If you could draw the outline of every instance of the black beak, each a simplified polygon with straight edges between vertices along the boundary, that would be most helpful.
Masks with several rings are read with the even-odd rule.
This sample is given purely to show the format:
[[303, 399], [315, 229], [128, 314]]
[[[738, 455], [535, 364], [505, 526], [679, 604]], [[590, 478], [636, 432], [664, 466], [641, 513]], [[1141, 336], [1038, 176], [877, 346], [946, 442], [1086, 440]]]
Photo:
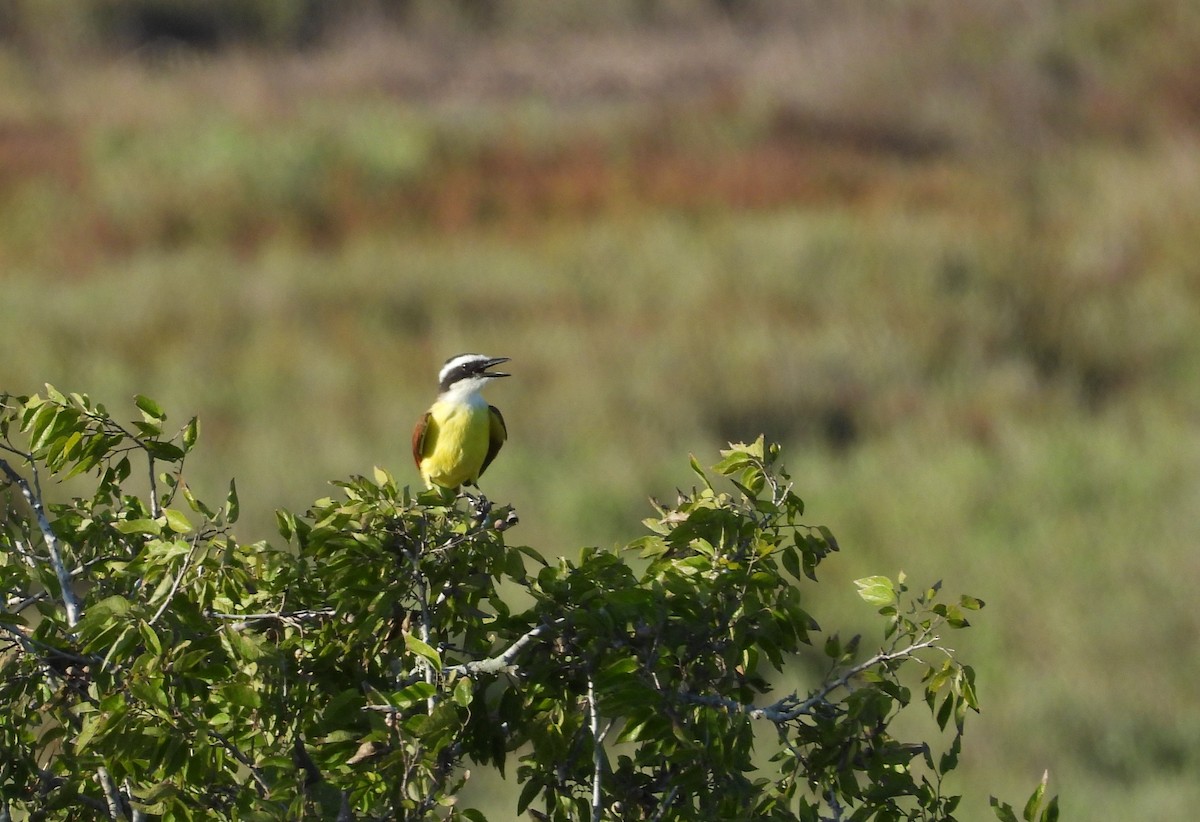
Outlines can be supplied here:
[[495, 366], [509, 361], [511, 358], [503, 357], [498, 357], [487, 360], [481, 372], [481, 376], [485, 376], [491, 378], [495, 378], [511, 376], [509, 373], [499, 372], [491, 372], [487, 370]]

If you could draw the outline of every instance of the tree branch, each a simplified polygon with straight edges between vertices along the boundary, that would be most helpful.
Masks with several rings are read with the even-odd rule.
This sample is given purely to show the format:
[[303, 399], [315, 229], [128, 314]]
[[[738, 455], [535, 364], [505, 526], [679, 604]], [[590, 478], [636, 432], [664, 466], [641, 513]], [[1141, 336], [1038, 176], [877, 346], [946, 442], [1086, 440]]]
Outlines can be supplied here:
[[320, 609], [304, 609], [293, 611], [284, 611], [241, 614], [206, 611], [205, 616], [210, 619], [227, 620], [233, 621], [231, 628], [236, 631], [242, 631], [249, 627], [253, 622], [267, 621], [278, 621], [288, 623], [298, 623], [303, 620], [310, 620], [325, 617], [335, 616], [336, 612], [334, 608], [322, 608]]
[[596, 700], [593, 678], [589, 672], [587, 680], [587, 697], [590, 729], [593, 737], [593, 773], [592, 796], [592, 822], [600, 822], [603, 810], [602, 801], [602, 779], [604, 756], [598, 710]]
[[147, 814], [132, 805], [133, 793], [129, 779], [125, 779], [123, 783], [123, 788], [125, 796], [130, 800], [130, 818], [131, 822], [147, 822]]
[[518, 669], [514, 661], [523, 648], [550, 631], [566, 622], [566, 617], [561, 617], [551, 622], [541, 624], [520, 637], [502, 653], [487, 659], [473, 661], [447, 667], [445, 671], [471, 676], [482, 674], [515, 673]]
[[[5, 606], [11, 614], [17, 614], [29, 607], [49, 597], [49, 592], [43, 590], [20, 599], [15, 595], [11, 595], [6, 602]], [[73, 579], [80, 576], [94, 565], [113, 560], [113, 556], [106, 556], [93, 559], [73, 569], [70, 574]], [[37, 564], [31, 554], [27, 555], [22, 551], [18, 551], [28, 559], [31, 565]]]
[[[420, 608], [421, 619], [420, 626], [420, 638], [426, 645], [430, 645], [431, 629], [431, 620], [429, 608], [427, 589], [427, 578], [420, 571], [414, 560], [414, 567], [418, 569], [417, 582], [415, 588]], [[418, 665], [423, 669], [425, 682], [432, 685], [435, 680], [435, 672], [432, 663], [424, 657], [418, 657]], [[436, 706], [436, 694], [431, 693], [427, 701], [427, 709], [431, 716]]]
[[163, 513], [159, 501], [155, 471], [155, 460], [152, 454], [147, 454], [148, 465], [149, 495], [151, 518], [156, 519]]
[[34, 513], [48, 551], [50, 562], [57, 577], [69, 627], [75, 628], [81, 616], [81, 610], [71, 585], [71, 576], [64, 565], [59, 548], [59, 542], [51, 527], [44, 510], [36, 470], [34, 468], [34, 482], [39, 486], [36, 494], [27, 481], [9, 465], [6, 460], [0, 459], [0, 468], [12, 483], [18, 486]]
[[913, 656], [918, 651], [935, 646], [940, 637], [933, 636], [899, 650], [883, 651], [848, 669], [801, 702], [794, 693], [768, 706], [758, 707], [720, 696], [683, 693], [678, 694], [684, 701], [695, 704], [724, 708], [733, 713], [742, 713], [753, 719], [763, 719], [776, 724], [781, 724], [793, 721], [801, 716], [811, 714], [816, 706], [825, 703], [829, 694], [848, 684], [851, 679], [869, 669], [888, 662]]
[[659, 822], [673, 801], [680, 787], [677, 784], [672, 786], [669, 792], [663, 797], [655, 814], [652, 818], [650, 822]]
[[[20, 627], [0, 623], [0, 630], [12, 636], [24, 649], [28, 653], [37, 655], [36, 649], [41, 649], [46, 657], [56, 657], [74, 663], [82, 665], [98, 664], [100, 657], [86, 657], [51, 645], [26, 635]], [[31, 630], [24, 627], [24, 631]], [[41, 660], [45, 665], [45, 660]]]
[[118, 820], [128, 818], [123, 810], [120, 795], [116, 786], [106, 768], [102, 766], [97, 771], [99, 781], [105, 796], [108, 813], [111, 820]]

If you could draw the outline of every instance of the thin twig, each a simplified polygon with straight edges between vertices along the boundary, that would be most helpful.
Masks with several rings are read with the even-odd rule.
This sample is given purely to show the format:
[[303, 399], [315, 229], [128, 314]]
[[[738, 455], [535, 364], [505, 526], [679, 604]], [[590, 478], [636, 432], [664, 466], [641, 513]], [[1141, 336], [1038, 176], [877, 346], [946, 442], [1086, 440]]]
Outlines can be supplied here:
[[[130, 816], [131, 822], [147, 822], [147, 814], [136, 807], [135, 808], [130, 801]], [[123, 789], [126, 797], [131, 800], [133, 799], [133, 793], [129, 779], [125, 779], [123, 783]]]
[[287, 612], [288, 611], [241, 614], [206, 611], [205, 616], [211, 619], [228, 620], [232, 621], [231, 628], [239, 632], [246, 629], [253, 623], [263, 621], [276, 621], [298, 625], [301, 621], [333, 616], [337, 613], [332, 607], [321, 609], [305, 609]]
[[16, 552], [29, 567], [36, 568], [37, 564], [37, 557], [30, 548], [23, 540], [14, 537], [11, 542]]
[[164, 600], [155, 613], [148, 622], [146, 626], [153, 626], [156, 621], [161, 617], [175, 596], [183, 578], [187, 571], [191, 561], [196, 551], [198, 539], [198, 534], [197, 537], [193, 538], [191, 547], [184, 559], [180, 569], [171, 586]]
[[[19, 599], [14, 596], [8, 599], [5, 606], [10, 613], [15, 614], [49, 597], [50, 593], [44, 590]], [[94, 565], [113, 560], [113, 556], [103, 556], [91, 560], [72, 570], [71, 577], [76, 578], [80, 576]]]
[[676, 784], [671, 787], [670, 791], [665, 794], [658, 807], [655, 814], [649, 822], [659, 822], [673, 801], [679, 789], [679, 785]]
[[148, 465], [149, 487], [149, 498], [151, 510], [151, 518], [156, 519], [162, 514], [158, 496], [156, 476], [155, 475], [155, 460], [153, 455], [147, 454]]
[[790, 722], [804, 715], [810, 714], [817, 705], [823, 704], [830, 693], [846, 685], [857, 675], [880, 664], [913, 656], [916, 652], [936, 645], [940, 637], [934, 636], [897, 651], [883, 651], [859, 664], [848, 669], [806, 699], [798, 702], [795, 693], [765, 707], [760, 707], [719, 696], [684, 693], [678, 694], [684, 701], [696, 704], [725, 708], [731, 712], [742, 713], [753, 719], [764, 719], [777, 724]]
[[265, 796], [270, 792], [270, 787], [260, 771], [254, 764], [252, 760], [243, 753], [225, 737], [217, 731], [210, 728], [208, 733], [220, 743], [236, 759], [247, 768], [259, 788], [259, 796]]
[[28, 653], [35, 653], [34, 648], [41, 648], [48, 656], [54, 656], [80, 665], [89, 665], [98, 663], [99, 658], [82, 656], [56, 647], [26, 635], [20, 628], [0, 623], [0, 630], [11, 635], [23, 646]]
[[824, 822], [839, 822], [843, 819], [844, 809], [842, 805], [838, 802], [836, 789], [830, 787], [825, 796], [826, 801], [829, 806], [833, 816], [826, 818]]

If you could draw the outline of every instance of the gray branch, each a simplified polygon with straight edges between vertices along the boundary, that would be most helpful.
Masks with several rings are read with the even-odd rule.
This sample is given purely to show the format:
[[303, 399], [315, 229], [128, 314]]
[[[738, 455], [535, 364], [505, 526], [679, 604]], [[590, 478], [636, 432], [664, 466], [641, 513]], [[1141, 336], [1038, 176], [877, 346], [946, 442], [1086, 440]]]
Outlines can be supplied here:
[[12, 483], [18, 486], [34, 513], [48, 551], [50, 561], [58, 580], [69, 627], [75, 628], [81, 616], [81, 610], [71, 585], [71, 575], [65, 567], [59, 548], [59, 543], [46, 516], [39, 493], [35, 494], [29, 483], [4, 460], [0, 458], [0, 468]]
[[590, 729], [593, 737], [593, 774], [592, 797], [592, 822], [600, 822], [603, 810], [602, 801], [602, 779], [604, 756], [598, 709], [596, 700], [593, 677], [589, 674], [587, 681], [587, 697]]
[[97, 771], [100, 784], [104, 793], [109, 816], [113, 821], [128, 818], [122, 809], [121, 798], [117, 788], [106, 768], [100, 767]]
[[303, 621], [334, 616], [336, 612], [334, 608], [324, 608], [320, 609], [303, 609], [292, 611], [283, 611], [241, 614], [206, 611], [205, 616], [211, 619], [232, 621], [231, 628], [236, 631], [244, 630], [254, 623], [265, 621], [274, 621], [297, 624]]
[[516, 658], [527, 645], [565, 623], [566, 619], [563, 617], [536, 627], [520, 637], [502, 653], [487, 659], [473, 661], [446, 667], [447, 672], [471, 676], [482, 674], [514, 673], [519, 670], [515, 662]]

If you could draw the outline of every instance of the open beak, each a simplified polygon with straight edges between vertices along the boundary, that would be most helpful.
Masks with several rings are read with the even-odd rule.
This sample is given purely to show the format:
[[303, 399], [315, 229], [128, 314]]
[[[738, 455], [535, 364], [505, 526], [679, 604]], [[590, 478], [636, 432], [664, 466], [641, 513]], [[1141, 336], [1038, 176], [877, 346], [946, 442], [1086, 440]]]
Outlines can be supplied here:
[[499, 372], [493, 372], [486, 370], [495, 366], [510, 361], [509, 357], [496, 357], [488, 360], [481, 373], [481, 376], [495, 378], [511, 376], [509, 373]]

